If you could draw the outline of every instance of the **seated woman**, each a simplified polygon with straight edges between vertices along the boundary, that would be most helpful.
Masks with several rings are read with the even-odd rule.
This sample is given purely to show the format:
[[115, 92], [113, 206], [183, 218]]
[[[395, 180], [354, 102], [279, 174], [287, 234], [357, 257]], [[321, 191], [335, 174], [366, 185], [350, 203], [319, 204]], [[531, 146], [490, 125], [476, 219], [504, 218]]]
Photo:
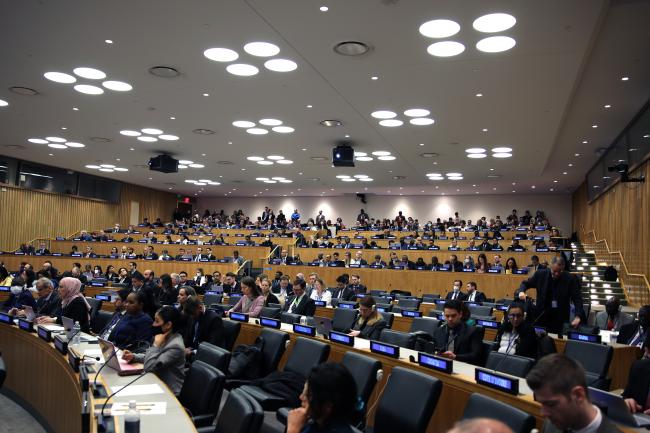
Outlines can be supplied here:
[[376, 300], [371, 296], [364, 296], [359, 303], [359, 311], [360, 315], [353, 328], [348, 335], [373, 340], [378, 340], [382, 330], [387, 327], [387, 324], [380, 313], [376, 311]]
[[160, 280], [158, 289], [158, 303], [161, 305], [173, 305], [177, 301], [178, 295], [178, 291], [174, 288], [172, 279], [169, 274], [164, 274], [160, 276]]
[[475, 272], [480, 273], [487, 273], [490, 268], [490, 264], [487, 262], [487, 258], [485, 254], [483, 253], [482, 253], [478, 256], [475, 268]]
[[290, 410], [287, 421], [287, 433], [351, 433], [356, 431], [351, 425], [358, 410], [359, 404], [357, 400], [357, 387], [353, 377], [346, 367], [338, 363], [325, 363], [313, 367], [308, 377], [301, 395], [300, 394], [301, 407]]
[[268, 307], [270, 303], [271, 304], [280, 304], [279, 299], [271, 291], [271, 284], [268, 278], [266, 276], [260, 280], [260, 286], [261, 292], [264, 297], [264, 307]]
[[186, 300], [190, 297], [197, 297], [196, 291], [190, 286], [181, 286], [178, 293], [177, 299], [178, 305], [177, 307], [179, 311], [183, 311], [183, 308]]
[[104, 277], [109, 281], [113, 281], [118, 279], [119, 278], [117, 272], [116, 274], [115, 267], [112, 265], [108, 265], [105, 272]]
[[152, 330], [155, 335], [152, 346], [143, 353], [134, 353], [128, 350], [124, 351], [122, 357], [128, 362], [135, 362], [144, 363], [144, 370], [154, 372], [172, 391], [175, 395], [179, 395], [185, 376], [185, 348], [182, 337], [179, 332], [180, 320], [180, 313], [171, 306], [163, 306], [155, 313]]
[[240, 312], [249, 314], [250, 317], [258, 317], [264, 304], [265, 299], [262, 295], [259, 288], [255, 284], [255, 280], [251, 277], [244, 277], [241, 282], [241, 287], [243, 295], [231, 310], [227, 311], [225, 315], [229, 315], [232, 312]]
[[506, 263], [505, 270], [506, 275], [507, 274], [514, 274], [518, 269], [518, 267], [516, 261], [514, 257], [509, 257]]
[[328, 291], [322, 279], [316, 278], [313, 284], [313, 289], [311, 293], [310, 298], [316, 301], [325, 301], [327, 306], [331, 306], [332, 293]]
[[80, 291], [82, 283], [79, 279], [71, 277], [64, 277], [59, 283], [59, 289], [58, 289], [62, 307], [59, 311], [59, 315], [55, 317], [42, 316], [35, 319], [37, 324], [44, 324], [53, 323], [62, 324], [62, 317], [66, 317], [71, 319], [75, 322], [79, 322], [82, 332], [89, 333], [89, 321], [91, 308], [83, 295]]
[[[4, 311], [11, 311], [15, 309], [21, 309], [25, 306], [29, 306], [36, 310], [36, 303], [31, 290], [35, 282], [36, 275], [32, 269], [23, 269], [23, 270], [18, 278], [10, 280], [6, 268], [2, 267], [4, 271], [0, 277], [9, 283], [11, 294], [8, 299], [4, 302], [2, 309]], [[4, 273], [7, 273], [7, 276], [3, 277]]]
[[525, 322], [525, 305], [520, 302], [513, 302], [508, 309], [504, 323], [497, 333], [496, 340], [498, 347], [497, 351], [501, 353], [510, 354], [532, 358], [537, 358], [537, 346], [538, 340], [537, 335], [533, 327]]
[[139, 344], [146, 343], [150, 343], [152, 338], [151, 329], [152, 320], [150, 316], [142, 311], [147, 300], [146, 294], [142, 291], [129, 293], [124, 304], [124, 314], [112, 326], [109, 333], [106, 329], [103, 333], [104, 338], [114, 343], [117, 347], [122, 348], [133, 347]]

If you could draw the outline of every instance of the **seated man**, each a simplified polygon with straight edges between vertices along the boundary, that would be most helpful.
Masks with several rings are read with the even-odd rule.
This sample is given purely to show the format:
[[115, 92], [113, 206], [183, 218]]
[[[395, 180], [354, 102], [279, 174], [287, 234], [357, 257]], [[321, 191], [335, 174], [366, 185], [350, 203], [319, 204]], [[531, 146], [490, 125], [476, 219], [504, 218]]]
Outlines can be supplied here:
[[446, 301], [453, 300], [465, 301], [467, 299], [467, 295], [462, 290], [462, 280], [454, 280], [453, 285], [452, 291], [448, 292], [445, 298]]
[[353, 291], [348, 285], [348, 278], [346, 274], [338, 276], [336, 280], [337, 285], [332, 294], [332, 299], [338, 299], [346, 301], [351, 301], [355, 296]]
[[381, 259], [381, 255], [377, 254], [376, 256], [375, 254], [374, 260], [371, 264], [370, 262], [370, 267], [383, 268], [387, 267], [386, 266], [386, 262], [385, 262]]
[[145, 247], [143, 255], [143, 259], [152, 260], [156, 260], [158, 259], [158, 255], [154, 250], [153, 246], [149, 245]]
[[235, 294], [242, 293], [241, 285], [236, 281], [236, 275], [232, 272], [227, 272], [223, 286], [223, 292], [229, 294]]
[[232, 263], [236, 263], [239, 267], [240, 266], [245, 262], [245, 259], [239, 255], [239, 251], [234, 249], [232, 259]]
[[620, 311], [620, 300], [612, 295], [607, 301], [605, 305], [605, 311], [601, 311], [596, 314], [595, 323], [601, 330], [616, 331], [620, 331], [622, 326], [632, 323], [634, 320], [631, 315]]
[[367, 260], [363, 259], [363, 255], [362, 251], [356, 251], [355, 254], [354, 258], [350, 260], [350, 265], [359, 265], [359, 266], [363, 265], [367, 265]]
[[641, 347], [646, 337], [649, 333], [650, 325], [650, 305], [644, 305], [639, 310], [637, 320], [632, 323], [622, 326], [617, 337], [617, 343]]
[[197, 297], [191, 296], [186, 299], [184, 303], [183, 312], [188, 319], [183, 333], [184, 339], [186, 357], [191, 358], [196, 352], [200, 343], [205, 342], [222, 347], [224, 344], [224, 330], [222, 318], [214, 311], [205, 309], [201, 302]]
[[508, 247], [507, 251], [511, 252], [515, 252], [526, 251], [526, 248], [519, 244], [519, 240], [517, 239], [513, 239], [512, 244]]
[[633, 363], [629, 373], [628, 382], [622, 395], [631, 413], [641, 412], [650, 415], [650, 336], [646, 336], [643, 346], [644, 354], [642, 359], [638, 360]]
[[456, 254], [451, 254], [450, 257], [449, 263], [451, 268], [451, 271], [456, 272], [462, 272], [463, 268], [463, 263], [459, 261]]
[[446, 326], [439, 327], [434, 331], [433, 340], [434, 350], [442, 356], [462, 362], [477, 364], [480, 362], [482, 347], [482, 336], [477, 327], [469, 326], [462, 320], [462, 303], [458, 300], [450, 300], [445, 303], [444, 308], [444, 314], [446, 322]]
[[482, 303], [486, 301], [486, 295], [482, 292], [477, 291], [477, 283], [472, 281], [467, 284], [467, 296], [465, 301], [470, 302]]
[[[33, 308], [34, 313], [38, 316], [58, 316], [61, 308], [61, 301], [57, 291], [54, 290], [52, 281], [47, 278], [40, 278], [36, 284], [36, 290], [38, 294], [38, 298], [34, 307]], [[8, 313], [15, 316], [24, 317], [26, 316], [25, 310], [22, 308], [12, 308]]]
[[305, 293], [306, 285], [306, 281], [297, 278], [293, 283], [294, 296], [287, 299], [284, 306], [284, 311], [305, 316], [313, 316], [316, 310], [316, 308], [314, 300], [309, 298]]
[[46, 244], [43, 242], [41, 242], [38, 249], [35, 250], [35, 254], [40, 255], [49, 255], [50, 253], [49, 249], [46, 248]]
[[352, 274], [350, 277], [350, 283], [347, 287], [352, 291], [353, 295], [353, 296], [361, 294], [365, 294], [367, 291], [367, 287], [362, 284], [361, 283], [360, 279], [361, 279], [360, 275], [356, 274]]

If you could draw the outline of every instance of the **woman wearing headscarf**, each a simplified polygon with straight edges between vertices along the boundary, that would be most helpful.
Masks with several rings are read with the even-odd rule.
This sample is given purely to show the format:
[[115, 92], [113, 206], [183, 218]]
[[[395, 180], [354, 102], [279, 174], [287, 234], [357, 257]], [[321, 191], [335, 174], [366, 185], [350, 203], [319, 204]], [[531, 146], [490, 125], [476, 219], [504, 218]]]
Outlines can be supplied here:
[[55, 323], [62, 324], [62, 317], [67, 317], [80, 324], [82, 332], [89, 332], [89, 321], [91, 308], [81, 292], [81, 283], [78, 279], [70, 277], [64, 277], [59, 283], [59, 295], [61, 299], [62, 309], [57, 317], [49, 317], [45, 316], [37, 318], [36, 321], [39, 324]]

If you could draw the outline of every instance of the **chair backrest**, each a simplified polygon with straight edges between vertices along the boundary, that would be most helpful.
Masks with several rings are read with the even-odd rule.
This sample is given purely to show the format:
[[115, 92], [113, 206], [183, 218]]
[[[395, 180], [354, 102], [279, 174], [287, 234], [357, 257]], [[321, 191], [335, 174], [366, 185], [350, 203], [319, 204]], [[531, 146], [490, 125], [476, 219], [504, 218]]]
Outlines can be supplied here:
[[260, 317], [265, 317], [277, 319], [280, 319], [282, 311], [281, 308], [269, 307], [263, 307], [260, 313]]
[[409, 332], [423, 331], [432, 336], [434, 332], [438, 327], [440, 322], [437, 319], [428, 317], [422, 317], [418, 318], [413, 318]]
[[423, 294], [422, 297], [422, 302], [433, 303], [436, 299], [440, 299], [440, 294]]
[[418, 310], [420, 305], [420, 300], [416, 299], [408, 299], [400, 298], [398, 302], [398, 307], [399, 305], [400, 309]]
[[376, 307], [379, 308], [383, 308], [384, 310], [384, 311], [388, 312], [392, 311], [393, 305], [389, 303], [376, 303]]
[[375, 359], [352, 351], [347, 351], [342, 360], [342, 364], [349, 370], [355, 380], [357, 387], [357, 393], [366, 404], [369, 400], [371, 395], [377, 382], [377, 371], [382, 368], [381, 362]]
[[359, 312], [355, 309], [335, 308], [332, 323], [332, 329], [339, 332], [349, 332], [350, 329], [353, 328]]
[[387, 312], [382, 312], [384, 313], [380, 313], [387, 324], [387, 328], [391, 329], [394, 321], [394, 319], [395, 315], [393, 313]]
[[99, 334], [108, 324], [112, 318], [114, 314], [109, 311], [99, 310], [95, 316], [91, 319], [90, 324], [90, 328], [95, 334]]
[[222, 372], [227, 374], [231, 356], [230, 351], [206, 342], [200, 342], [196, 355], [194, 359], [203, 362], [216, 368]]
[[268, 306], [270, 308], [278, 308], [282, 309], [282, 305], [277, 303], [269, 303]]
[[90, 297], [86, 297], [86, 299], [91, 308], [90, 315], [90, 320], [92, 320], [96, 315], [99, 310], [101, 310], [102, 302], [104, 301], [94, 298]]
[[0, 388], [2, 388], [2, 386], [6, 377], [6, 368], [2, 357], [0, 354]]
[[567, 356], [580, 363], [586, 372], [595, 374], [600, 378], [606, 378], [613, 355], [613, 346], [572, 340], [567, 340], [564, 353]]
[[289, 323], [287, 324], [299, 323], [301, 318], [301, 315], [293, 313], [286, 312], [282, 312], [280, 318], [282, 323]]
[[486, 368], [523, 378], [526, 376], [535, 363], [535, 360], [530, 358], [514, 355], [508, 355], [494, 351], [490, 351], [487, 357]]
[[372, 289], [374, 290], [370, 290], [370, 295], [374, 297], [386, 295], [387, 293], [386, 291], [382, 290], [376, 290]]
[[408, 333], [396, 331], [389, 329], [384, 328], [381, 332], [380, 336], [379, 341], [391, 344], [410, 349], [414, 348], [416, 339], [415, 335]]
[[525, 412], [510, 405], [477, 393], [473, 393], [470, 397], [465, 407], [462, 419], [483, 418], [488, 418], [498, 420], [506, 424], [512, 429], [514, 433], [529, 433], [535, 426], [535, 417]]
[[437, 318], [438, 318], [441, 313], [442, 315], [442, 311], [434, 309], [433, 309], [429, 311], [428, 316], [428, 317]]
[[313, 367], [326, 361], [329, 355], [330, 349], [329, 344], [314, 340], [302, 337], [298, 337], [293, 345], [291, 353], [288, 358], [283, 370], [300, 374], [306, 378], [308, 374]]
[[492, 310], [493, 310], [491, 306], [482, 306], [484, 305], [477, 306], [473, 305], [469, 305], [468, 307], [470, 311], [471, 315], [471, 317], [492, 317]]
[[210, 305], [215, 304], [221, 304], [223, 298], [223, 294], [205, 294], [204, 297], [203, 301], [205, 305], [209, 307]]
[[354, 301], [339, 301], [336, 306], [338, 308], [344, 308], [346, 307], [341, 307], [341, 305], [345, 305], [349, 307], [346, 309], [354, 309], [358, 308], [358, 302]]
[[225, 403], [220, 412], [216, 425], [215, 432], [244, 433], [250, 433], [254, 422], [256, 409], [253, 406], [250, 399], [245, 392], [239, 389], [233, 389], [229, 393]]
[[374, 426], [374, 433], [424, 433], [436, 406], [442, 390], [442, 382], [432, 376], [400, 367], [394, 367], [392, 371], [378, 404], [375, 415]]
[[223, 320], [224, 344], [224, 349], [231, 351], [240, 332], [241, 327], [241, 323], [231, 320]]
[[225, 374], [220, 371], [216, 368], [201, 361], [194, 361], [191, 365], [186, 375], [178, 398], [182, 405], [189, 410], [193, 416], [213, 414], [217, 413], [219, 404], [225, 381]]
[[229, 296], [228, 301], [228, 305], [233, 306], [238, 303], [241, 298], [241, 296]]
[[286, 348], [286, 344], [289, 339], [289, 333], [267, 328], [263, 328], [260, 336], [263, 340], [261, 374], [264, 376], [276, 370], [281, 358], [284, 353]]

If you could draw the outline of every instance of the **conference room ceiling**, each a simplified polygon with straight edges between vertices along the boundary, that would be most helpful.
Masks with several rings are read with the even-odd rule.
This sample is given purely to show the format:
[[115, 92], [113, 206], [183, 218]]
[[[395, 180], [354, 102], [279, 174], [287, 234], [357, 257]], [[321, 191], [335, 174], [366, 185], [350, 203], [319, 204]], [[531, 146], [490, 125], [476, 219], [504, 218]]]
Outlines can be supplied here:
[[[337, 0], [45, 1], [23, 0], [3, 3], [0, 19], [0, 98], [10, 105], [0, 108], [0, 154], [169, 191], [210, 197], [229, 196], [335, 195], [361, 193], [388, 195], [565, 193], [577, 187], [598, 157], [598, 149], [609, 145], [650, 96], [650, 25], [650, 2], [581, 0], [528, 1]], [[373, 161], [357, 161], [355, 168], [333, 168], [330, 161], [332, 148], [340, 140], [351, 140], [356, 151], [367, 153]], [[148, 158], [163, 152], [204, 166], [167, 174], [147, 170]], [[474, 30], [473, 20], [490, 13], [507, 13], [517, 18], [514, 27], [494, 34]], [[423, 36], [418, 27], [433, 19], [453, 20], [461, 26], [457, 35], [436, 39]], [[513, 48], [498, 54], [478, 51], [476, 42], [489, 36], [509, 36], [517, 42]], [[427, 52], [429, 45], [443, 41], [461, 42], [466, 50], [453, 57], [434, 57]], [[75, 92], [74, 85], [101, 85], [106, 80], [129, 83], [131, 91], [113, 91], [109, 82], [100, 96]], [[280, 48], [279, 54], [267, 58], [251, 55], [242, 47], [251, 42], [269, 42]], [[361, 41], [371, 49], [362, 56], [337, 55], [333, 47], [344, 41]], [[232, 62], [211, 61], [203, 54], [208, 48], [229, 48], [240, 56]], [[412, 125], [403, 111], [414, 108], [429, 109], [433, 125]], [[55, 136], [86, 147], [55, 148], [27, 141]], [[270, 59], [291, 59], [298, 67], [291, 72], [274, 72], [264, 65]], [[371, 112], [393, 110], [403, 126], [383, 127]], [[255, 66], [260, 73], [249, 77], [232, 75], [226, 68], [241, 63]], [[98, 68], [108, 76], [103, 80], [85, 79], [78, 67]], [[150, 67], [172, 67], [181, 74], [167, 79], [149, 73]], [[45, 79], [46, 72], [59, 72], [77, 78], [71, 85]], [[269, 133], [255, 136], [232, 122], [248, 120]], [[466, 148], [486, 148], [487, 158], [468, 159]], [[491, 148], [511, 147], [512, 158], [494, 158]], [[103, 164], [129, 169], [108, 173], [85, 167]], [[159, 129], [139, 137], [122, 135], [121, 130], [140, 131], [144, 128]], [[336, 175], [366, 175], [373, 181], [344, 181]], [[15, 86], [37, 90], [36, 96], [19, 95], [9, 89]], [[261, 119], [278, 119], [295, 131], [274, 127]], [[388, 151], [395, 160], [378, 160], [374, 151]], [[246, 158], [255, 155], [275, 163], [263, 166]], [[325, 128], [320, 121], [339, 120], [343, 126]], [[266, 156], [282, 156], [293, 164], [279, 164]], [[210, 180], [214, 184], [194, 185], [185, 180]], [[428, 180], [428, 173], [441, 173], [443, 180]], [[462, 180], [450, 180], [446, 173], [462, 173]], [[145, 136], [158, 138], [158, 142], [137, 140]], [[292, 181], [272, 183], [274, 176]]]

